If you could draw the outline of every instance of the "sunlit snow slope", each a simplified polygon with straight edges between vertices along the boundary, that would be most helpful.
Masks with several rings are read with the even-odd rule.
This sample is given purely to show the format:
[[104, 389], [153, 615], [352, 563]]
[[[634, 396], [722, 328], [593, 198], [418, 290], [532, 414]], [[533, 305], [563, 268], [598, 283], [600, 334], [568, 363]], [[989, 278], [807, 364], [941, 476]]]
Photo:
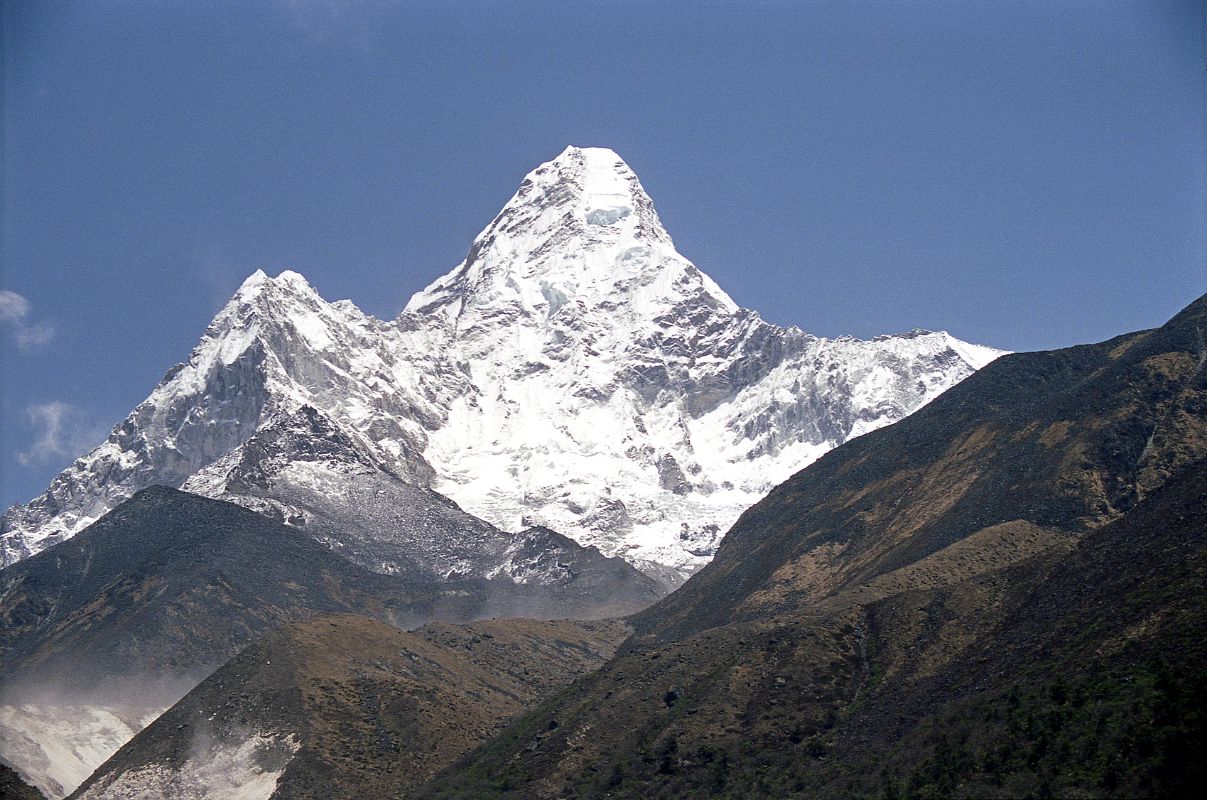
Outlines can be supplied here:
[[[3, 515], [0, 559], [9, 564], [73, 534], [140, 488], [157, 482], [249, 504], [263, 511], [266, 497], [287, 521], [301, 494], [312, 493], [336, 508], [348, 486], [348, 466], [446, 494], [466, 510], [510, 532], [542, 524], [676, 583], [709, 560], [728, 525], [768, 490], [840, 442], [902, 418], [1001, 353], [923, 330], [869, 340], [826, 339], [763, 322], [755, 312], [739, 308], [713, 281], [678, 254], [633, 171], [611, 150], [573, 147], [529, 174], [495, 220], [475, 239], [464, 262], [411, 299], [398, 319], [387, 323], [365, 315], [349, 301], [326, 303], [297, 273], [253, 274], [215, 319], [186, 364], [171, 369], [149, 398], [98, 447], [59, 475], [44, 495]], [[251, 502], [230, 475], [253, 434], [312, 408], [338, 433], [341, 459], [272, 460]]]

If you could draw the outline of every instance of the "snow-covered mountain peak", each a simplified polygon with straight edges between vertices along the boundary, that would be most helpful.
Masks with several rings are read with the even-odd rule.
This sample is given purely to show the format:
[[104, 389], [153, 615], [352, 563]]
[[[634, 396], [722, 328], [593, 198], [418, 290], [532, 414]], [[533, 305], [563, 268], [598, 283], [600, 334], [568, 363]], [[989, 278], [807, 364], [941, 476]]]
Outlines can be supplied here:
[[515, 194], [492, 223], [477, 239], [482, 241], [499, 232], [521, 233], [524, 238], [540, 238], [547, 235], [579, 234], [594, 242], [634, 239], [671, 245], [671, 240], [661, 223], [649, 197], [633, 170], [612, 150], [605, 148], [582, 148], [570, 146], [555, 158], [528, 173]]
[[465, 261], [412, 298], [405, 311], [443, 319], [454, 326], [461, 337], [490, 341], [502, 326], [513, 330], [517, 325], [540, 331], [543, 339], [551, 329], [577, 328], [577, 319], [597, 312], [606, 316], [610, 325], [622, 333], [648, 333], [651, 320], [665, 316], [686, 301], [711, 307], [723, 313], [737, 312], [737, 306], [719, 286], [677, 253], [639, 179], [621, 158], [609, 149], [572, 147], [529, 173], [501, 212], [474, 241]]
[[675, 250], [638, 178], [617, 154], [608, 149], [571, 147], [529, 173], [501, 212], [474, 241], [464, 262], [411, 299], [403, 318], [414, 330], [446, 330], [448, 351], [469, 377], [474, 389], [453, 399], [443, 424], [428, 436], [425, 454], [438, 475], [433, 485], [472, 512], [510, 530], [541, 523], [649, 567], [671, 565], [681, 575], [705, 561], [728, 522], [762, 493], [839, 442], [899, 418], [984, 362], [980, 350], [958, 350], [946, 334], [910, 334], [871, 341], [818, 339], [795, 328], [779, 329], [736, 305], [720, 287]]
[[370, 534], [389, 522], [397, 486], [437, 490], [491, 524], [513, 532], [542, 524], [676, 583], [708, 560], [727, 526], [770, 488], [839, 443], [903, 417], [1000, 353], [923, 330], [865, 341], [846, 337], [827, 339], [770, 324], [736, 305], [717, 284], [676, 251], [635, 173], [611, 149], [571, 147], [529, 173], [512, 198], [474, 241], [462, 263], [412, 298], [399, 318], [389, 323], [366, 315], [349, 301], [327, 303], [297, 272], [253, 273], [212, 321], [196, 348], [102, 444], [57, 477], [44, 495], [0, 518], [0, 564], [13, 562], [73, 534], [146, 485], [167, 484], [282, 512], [286, 520], [321, 507], [336, 527], [351, 491], [367, 509], [361, 553], [381, 555]]

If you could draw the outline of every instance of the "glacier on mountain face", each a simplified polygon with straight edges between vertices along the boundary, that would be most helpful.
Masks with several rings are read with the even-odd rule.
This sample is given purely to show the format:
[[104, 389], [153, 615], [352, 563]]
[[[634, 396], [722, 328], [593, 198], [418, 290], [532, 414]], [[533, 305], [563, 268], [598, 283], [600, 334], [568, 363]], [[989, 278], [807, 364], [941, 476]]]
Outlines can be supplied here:
[[[718, 285], [677, 252], [634, 172], [610, 149], [572, 147], [527, 175], [510, 201], [471, 245], [465, 261], [414, 296], [392, 322], [374, 319], [346, 300], [328, 304], [297, 273], [252, 274], [211, 324], [186, 364], [175, 367], [104, 443], [56, 477], [44, 495], [8, 511], [0, 522], [0, 564], [12, 563], [74, 534], [139, 489], [156, 482], [238, 502], [305, 527], [306, 508], [337, 509], [367, 502], [350, 489], [352, 472], [449, 497], [463, 510], [509, 532], [544, 526], [629, 561], [673, 586], [709, 560], [726, 529], [769, 489], [843, 441], [900, 419], [1001, 353], [926, 330], [865, 340], [823, 338], [770, 324], [735, 304]], [[342, 456], [253, 458], [258, 434], [309, 409], [322, 416], [329, 440], [338, 440]], [[435, 526], [428, 555], [448, 570], [496, 569], [467, 556], [458, 562], [455, 528]], [[348, 547], [367, 549], [393, 525], [383, 510]]]

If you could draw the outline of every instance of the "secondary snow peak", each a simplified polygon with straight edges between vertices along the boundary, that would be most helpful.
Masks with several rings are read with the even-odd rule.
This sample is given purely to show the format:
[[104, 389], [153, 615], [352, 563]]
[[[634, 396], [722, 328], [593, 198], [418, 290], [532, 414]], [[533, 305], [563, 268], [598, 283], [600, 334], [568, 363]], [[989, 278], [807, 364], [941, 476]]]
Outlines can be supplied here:
[[237, 294], [261, 285], [270, 279], [263, 269], [257, 268], [253, 273], [246, 278], [237, 291]]
[[318, 294], [302, 275], [292, 270], [283, 270], [274, 277], [269, 276], [263, 269], [257, 269], [245, 279], [228, 303], [224, 311], [244, 305], [261, 302], [270, 295], [275, 297], [284, 294], [302, 298], [319, 299]]

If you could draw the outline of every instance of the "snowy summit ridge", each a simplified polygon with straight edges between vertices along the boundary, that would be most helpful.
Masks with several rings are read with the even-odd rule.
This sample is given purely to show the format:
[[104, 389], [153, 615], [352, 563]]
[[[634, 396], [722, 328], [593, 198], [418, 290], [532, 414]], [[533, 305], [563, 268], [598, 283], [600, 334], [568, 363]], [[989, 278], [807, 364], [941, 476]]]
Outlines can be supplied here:
[[[327, 303], [296, 273], [252, 274], [213, 321], [186, 364], [175, 367], [104, 443], [60, 474], [42, 497], [7, 511], [0, 526], [0, 563], [11, 563], [73, 534], [139, 489], [156, 482], [233, 500], [305, 527], [310, 514], [346, 506], [360, 474], [445, 494], [465, 510], [507, 531], [546, 527], [633, 563], [673, 585], [708, 561], [729, 524], [772, 487], [844, 440], [902, 418], [1001, 353], [921, 330], [872, 340], [818, 338], [794, 328], [780, 328], [737, 306], [719, 286], [676, 251], [637, 175], [611, 149], [573, 147], [529, 173], [495, 219], [474, 240], [463, 262], [413, 297], [396, 320], [385, 322], [364, 314], [349, 301]], [[258, 461], [245, 456], [260, 432], [302, 416], [328, 445], [310, 448], [299, 435], [272, 438], [296, 448]], [[368, 538], [384, 523], [376, 516], [364, 523]]]

